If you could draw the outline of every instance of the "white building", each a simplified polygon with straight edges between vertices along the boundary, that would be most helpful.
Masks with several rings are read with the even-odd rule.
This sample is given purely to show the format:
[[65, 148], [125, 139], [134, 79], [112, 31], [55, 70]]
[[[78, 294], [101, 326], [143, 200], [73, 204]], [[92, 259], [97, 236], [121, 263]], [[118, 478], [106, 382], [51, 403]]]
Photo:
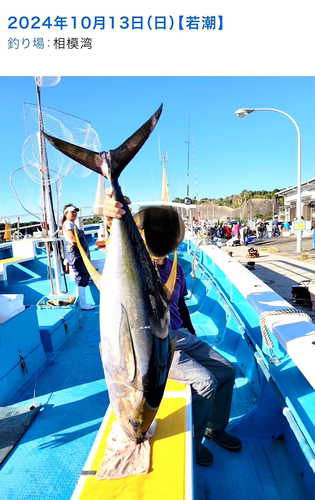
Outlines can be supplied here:
[[[305, 182], [301, 183], [301, 214], [305, 221], [311, 221], [311, 227], [315, 227], [315, 177]], [[285, 219], [292, 222], [296, 217], [297, 191], [297, 185], [292, 187], [287, 188], [276, 193], [276, 196], [280, 197], [284, 196]]]

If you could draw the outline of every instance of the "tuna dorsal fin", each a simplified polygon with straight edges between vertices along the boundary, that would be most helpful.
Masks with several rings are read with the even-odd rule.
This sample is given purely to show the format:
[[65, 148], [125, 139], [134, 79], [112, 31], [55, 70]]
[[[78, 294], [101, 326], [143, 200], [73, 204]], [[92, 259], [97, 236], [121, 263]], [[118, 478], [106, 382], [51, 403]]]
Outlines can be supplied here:
[[125, 371], [130, 381], [133, 382], [136, 376], [136, 360], [134, 347], [132, 337], [128, 316], [127, 311], [123, 304], [121, 304], [121, 314], [119, 334], [119, 343], [121, 356], [120, 357], [120, 366], [123, 371]]
[[58, 150], [75, 161], [100, 174], [105, 175], [102, 168], [103, 164], [103, 157], [104, 153], [97, 153], [73, 144], [62, 140], [44, 133], [45, 138]]
[[167, 281], [163, 288], [167, 299], [169, 303], [171, 299], [175, 288], [175, 287], [177, 275], [177, 250], [175, 247], [174, 258], [174, 259], [171, 272]]
[[96, 270], [89, 259], [81, 244], [77, 234], [76, 230], [74, 231], [77, 244], [79, 250], [84, 263], [86, 268], [90, 275], [97, 288], [100, 290], [101, 284], [101, 276]]

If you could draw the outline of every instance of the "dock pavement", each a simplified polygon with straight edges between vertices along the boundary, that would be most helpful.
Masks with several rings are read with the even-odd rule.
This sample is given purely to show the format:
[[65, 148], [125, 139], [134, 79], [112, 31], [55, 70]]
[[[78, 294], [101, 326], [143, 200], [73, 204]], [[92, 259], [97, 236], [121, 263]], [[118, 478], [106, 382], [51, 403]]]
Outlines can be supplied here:
[[[297, 252], [297, 246], [296, 237], [294, 235], [286, 237], [269, 238], [262, 240], [254, 240], [246, 246], [222, 246], [220, 249], [226, 252], [233, 252], [232, 257], [245, 266], [250, 261], [255, 263], [254, 269], [250, 271], [263, 281], [290, 304], [297, 309], [302, 310], [308, 314], [315, 324], [315, 313], [310, 306], [294, 303], [292, 292], [292, 286], [297, 285], [304, 281], [307, 287], [308, 281], [315, 281], [315, 251], [313, 247], [313, 236], [309, 236], [302, 239], [302, 250], [301, 254]], [[259, 251], [259, 257], [255, 259], [251, 259], [247, 257], [248, 249], [252, 247]], [[309, 258], [301, 259], [301, 256]]]

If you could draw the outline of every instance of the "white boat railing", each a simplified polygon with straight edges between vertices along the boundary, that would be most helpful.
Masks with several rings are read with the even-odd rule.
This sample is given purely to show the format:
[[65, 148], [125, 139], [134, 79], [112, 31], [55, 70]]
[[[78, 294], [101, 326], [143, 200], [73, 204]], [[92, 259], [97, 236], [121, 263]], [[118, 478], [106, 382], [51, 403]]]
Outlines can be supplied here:
[[[277, 384], [270, 371], [268, 363], [263, 353], [253, 341], [250, 335], [246, 330], [245, 325], [239, 316], [228, 298], [216, 283], [215, 278], [206, 273], [203, 266], [198, 263], [196, 265], [201, 273], [209, 280], [225, 310], [232, 316], [242, 336], [251, 350], [268, 383], [270, 384], [280, 405], [282, 412], [295, 436], [305, 458], [315, 474], [315, 455], [310, 444], [301, 429], [291, 410], [288, 406], [284, 398], [279, 389]], [[300, 337], [301, 322], [310, 327], [310, 332], [304, 335], [315, 334], [313, 322], [305, 320], [298, 323], [293, 323], [296, 328], [296, 336]], [[308, 379], [309, 372], [305, 373], [305, 362], [303, 366], [296, 364], [300, 370], [314, 387], [314, 380]], [[189, 242], [193, 240], [193, 243], [197, 246], [198, 242], [197, 238], [190, 239], [192, 240], [187, 239], [187, 252], [194, 258], [193, 252], [189, 251]], [[269, 329], [281, 343], [273, 325], [269, 323]], [[279, 309], [277, 317], [278, 323], [282, 311]], [[228, 257], [219, 249], [216, 251], [221, 253], [226, 259]], [[215, 248], [213, 246], [214, 251], [211, 256], [214, 257]], [[245, 273], [248, 271], [241, 266]], [[228, 262], [233, 262], [230, 258]], [[230, 278], [232, 273], [228, 273]], [[239, 278], [236, 283], [240, 283]], [[273, 293], [280, 298], [274, 291]], [[283, 311], [287, 312], [288, 308]], [[287, 302], [282, 299], [285, 304]], [[302, 331], [302, 336], [305, 334]], [[311, 367], [314, 367], [312, 362]]]

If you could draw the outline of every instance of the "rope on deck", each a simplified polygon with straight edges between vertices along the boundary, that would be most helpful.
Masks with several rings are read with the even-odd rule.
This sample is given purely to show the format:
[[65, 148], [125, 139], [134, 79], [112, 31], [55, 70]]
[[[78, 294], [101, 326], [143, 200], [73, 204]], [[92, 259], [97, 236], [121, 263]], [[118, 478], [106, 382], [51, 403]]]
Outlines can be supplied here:
[[266, 325], [266, 318], [270, 316], [281, 315], [288, 316], [288, 315], [292, 316], [297, 316], [306, 320], [312, 321], [309, 315], [305, 313], [294, 308], [289, 308], [291, 309], [275, 310], [269, 311], [265, 311], [260, 314], [260, 326], [263, 340], [265, 345], [270, 351], [271, 356], [269, 362], [272, 363], [279, 363], [279, 361], [276, 357], [273, 352], [274, 344], [271, 338]]

